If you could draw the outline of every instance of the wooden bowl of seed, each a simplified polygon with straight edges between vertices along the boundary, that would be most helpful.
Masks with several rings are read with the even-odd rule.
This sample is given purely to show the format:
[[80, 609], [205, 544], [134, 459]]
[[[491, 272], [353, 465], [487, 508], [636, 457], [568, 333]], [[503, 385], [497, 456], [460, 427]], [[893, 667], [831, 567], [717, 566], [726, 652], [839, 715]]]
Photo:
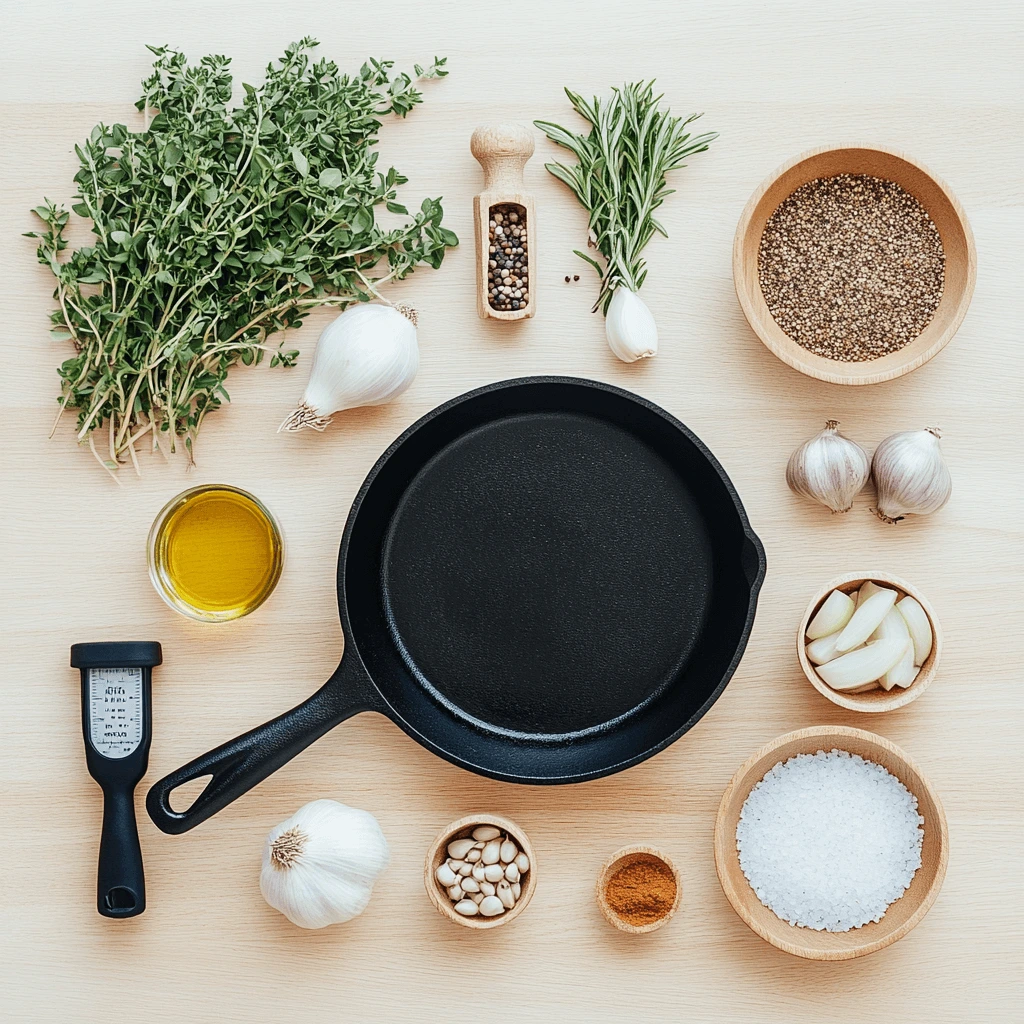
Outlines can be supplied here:
[[450, 921], [472, 929], [490, 929], [506, 924], [521, 914], [531, 900], [536, 888], [536, 855], [527, 835], [512, 821], [496, 815], [470, 815], [453, 822], [441, 831], [427, 853], [424, 870], [424, 883], [429, 898], [439, 912]]
[[965, 317], [975, 286], [977, 260], [973, 236], [963, 208], [946, 184], [906, 154], [869, 145], [819, 148], [797, 156], [770, 175], [752, 195], [739, 220], [733, 248], [734, 283], [742, 310], [758, 338], [779, 358], [804, 374], [836, 384], [865, 385], [896, 378], [925, 364], [951, 340]]

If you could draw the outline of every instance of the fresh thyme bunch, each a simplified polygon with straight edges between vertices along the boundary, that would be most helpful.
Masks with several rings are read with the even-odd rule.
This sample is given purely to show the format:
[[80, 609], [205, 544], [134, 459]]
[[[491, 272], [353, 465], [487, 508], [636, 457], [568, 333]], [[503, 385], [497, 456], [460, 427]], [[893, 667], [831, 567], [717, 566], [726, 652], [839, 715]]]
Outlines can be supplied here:
[[616, 355], [628, 362], [657, 352], [657, 331], [649, 310], [636, 295], [648, 273], [641, 253], [656, 231], [667, 237], [667, 231], [653, 214], [674, 190], [667, 187], [666, 174], [683, 166], [687, 157], [706, 150], [718, 133], [707, 133], [693, 137], [684, 129], [701, 115], [695, 113], [684, 119], [659, 108], [663, 96], [654, 94], [652, 81], [631, 83], [612, 90], [611, 98], [588, 101], [566, 87], [565, 92], [575, 110], [592, 126], [587, 135], [576, 134], [551, 122], [538, 120], [533, 123], [553, 141], [575, 154], [578, 164], [546, 163], [546, 169], [569, 187], [589, 215], [589, 244], [605, 258], [605, 266], [579, 249], [573, 251], [596, 269], [602, 282], [594, 308], [606, 314], [608, 339]]
[[[408, 180], [394, 169], [377, 173], [375, 144], [382, 116], [393, 112], [403, 117], [423, 98], [408, 74], [391, 74], [392, 62], [369, 60], [356, 75], [341, 74], [335, 62], [308, 57], [317, 41], [307, 38], [289, 46], [258, 88], [245, 84], [241, 106], [229, 107], [232, 88], [229, 58], [209, 55], [190, 67], [182, 53], [165, 47], [149, 47], [157, 57], [136, 107], [155, 116], [143, 132], [99, 124], [76, 151], [80, 164], [74, 213], [92, 220], [93, 242], [62, 259], [69, 213], [48, 201], [33, 211], [44, 221], [36, 254], [57, 278], [54, 338], [73, 341], [77, 353], [61, 364], [62, 406], [78, 409], [78, 436], [111, 472], [129, 457], [138, 469], [135, 445], [144, 438], [183, 438], [190, 459], [203, 418], [229, 398], [224, 384], [231, 365], [259, 363], [270, 350], [273, 364], [293, 365], [298, 353], [264, 343], [273, 332], [296, 326], [316, 306], [369, 300], [384, 281], [406, 277], [419, 263], [437, 268], [457, 237], [443, 226], [440, 199], [425, 199], [419, 211], [399, 227], [384, 229], [375, 223], [375, 206], [407, 216], [396, 189]], [[414, 70], [419, 78], [444, 77], [444, 59]]]

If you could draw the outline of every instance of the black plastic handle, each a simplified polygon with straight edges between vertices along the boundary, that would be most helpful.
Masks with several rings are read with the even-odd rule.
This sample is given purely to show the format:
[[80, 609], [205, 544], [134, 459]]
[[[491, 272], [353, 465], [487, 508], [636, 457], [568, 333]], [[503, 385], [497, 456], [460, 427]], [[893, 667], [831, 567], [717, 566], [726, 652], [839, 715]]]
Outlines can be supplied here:
[[[358, 656], [344, 658], [333, 677], [310, 698], [279, 717], [244, 734], [199, 757], [155, 783], [147, 795], [147, 810], [154, 823], [166, 834], [182, 834], [198, 825], [250, 790], [336, 725], [363, 710], [383, 710], [383, 704], [358, 661]], [[170, 804], [170, 794], [182, 784], [211, 775], [209, 783], [186, 811], [174, 811]]]
[[134, 805], [134, 785], [115, 784], [103, 786], [104, 799], [103, 820], [99, 856], [97, 898], [97, 909], [101, 915], [111, 918], [125, 918], [140, 915], [146, 908], [146, 899], [143, 864]]

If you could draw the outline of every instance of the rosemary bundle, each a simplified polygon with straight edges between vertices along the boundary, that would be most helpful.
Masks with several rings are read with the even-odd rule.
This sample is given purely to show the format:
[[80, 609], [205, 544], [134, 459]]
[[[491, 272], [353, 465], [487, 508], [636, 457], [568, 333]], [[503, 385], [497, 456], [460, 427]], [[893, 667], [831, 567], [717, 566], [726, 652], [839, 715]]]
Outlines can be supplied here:
[[[546, 163], [546, 169], [569, 187], [589, 215], [589, 245], [604, 257], [605, 265], [579, 249], [573, 252], [597, 270], [601, 283], [594, 310], [600, 309], [609, 319], [606, 328], [612, 349], [626, 361], [655, 353], [658, 341], [652, 317], [639, 298], [631, 299], [643, 284], [648, 270], [641, 254], [656, 231], [668, 237], [654, 213], [674, 190], [667, 187], [666, 174], [683, 166], [687, 157], [706, 150], [718, 133], [693, 136], [685, 130], [700, 114], [679, 118], [660, 108], [662, 96], [653, 94], [653, 81], [632, 83], [612, 90], [611, 98], [586, 100], [566, 87], [565, 92], [575, 110], [592, 126], [587, 135], [577, 134], [551, 122], [538, 120], [533, 123], [554, 142], [575, 154], [578, 164]], [[621, 309], [609, 310], [616, 292], [622, 288]]]
[[[34, 211], [43, 221], [36, 254], [57, 278], [52, 337], [73, 342], [76, 352], [60, 366], [61, 406], [78, 409], [78, 437], [111, 472], [129, 457], [138, 471], [135, 445], [149, 435], [155, 449], [164, 435], [172, 452], [179, 437], [191, 457], [203, 417], [229, 399], [224, 383], [231, 365], [259, 363], [268, 351], [273, 365], [293, 365], [298, 353], [265, 343], [272, 333], [298, 325], [313, 307], [370, 300], [384, 281], [402, 279], [422, 264], [437, 268], [457, 236], [442, 226], [441, 200], [427, 198], [413, 216], [398, 200], [397, 188], [408, 180], [394, 169], [377, 172], [375, 144], [382, 116], [392, 112], [403, 117], [423, 99], [408, 73], [392, 74], [392, 62], [369, 60], [356, 75], [341, 74], [335, 62], [308, 57], [317, 41], [305, 37], [268, 68], [262, 86], [245, 85], [241, 106], [229, 107], [232, 87], [229, 58], [211, 55], [190, 66], [180, 51], [150, 46], [156, 60], [137, 107], [154, 118], [142, 132], [100, 124], [76, 151], [80, 165], [73, 213], [92, 220], [93, 243], [64, 256], [69, 212], [48, 201]], [[376, 225], [375, 207], [410, 218], [390, 230]], [[444, 59], [416, 69], [417, 78], [444, 77]]]

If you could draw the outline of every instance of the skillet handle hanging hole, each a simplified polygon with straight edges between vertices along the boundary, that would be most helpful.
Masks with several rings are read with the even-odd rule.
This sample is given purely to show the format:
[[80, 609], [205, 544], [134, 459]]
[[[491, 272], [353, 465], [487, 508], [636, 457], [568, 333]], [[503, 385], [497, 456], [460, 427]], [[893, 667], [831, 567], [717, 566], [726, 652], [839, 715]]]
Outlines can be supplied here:
[[212, 774], [207, 774], [184, 783], [170, 792], [168, 796], [168, 801], [174, 813], [183, 813], [193, 806], [202, 795], [213, 778]]

